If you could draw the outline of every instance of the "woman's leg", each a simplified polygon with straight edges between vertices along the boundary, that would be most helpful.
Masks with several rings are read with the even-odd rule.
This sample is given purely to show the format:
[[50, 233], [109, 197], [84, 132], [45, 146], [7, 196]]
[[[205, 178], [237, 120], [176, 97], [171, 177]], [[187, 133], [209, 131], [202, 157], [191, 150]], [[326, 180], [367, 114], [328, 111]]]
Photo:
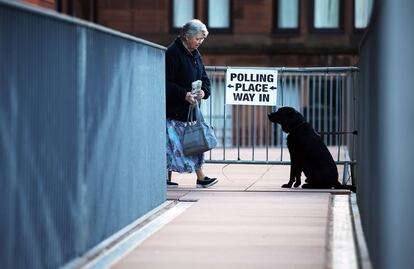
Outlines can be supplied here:
[[172, 171], [168, 170], [167, 171], [168, 176], [167, 181], [167, 186], [173, 187], [177, 187], [178, 185], [178, 183], [174, 182], [171, 181], [172, 175]]
[[218, 182], [217, 178], [210, 178], [205, 176], [203, 172], [201, 167], [195, 171], [197, 175], [197, 188], [207, 188], [217, 183]]
[[197, 180], [204, 180], [205, 176], [203, 172], [201, 167], [195, 171], [197, 176]]

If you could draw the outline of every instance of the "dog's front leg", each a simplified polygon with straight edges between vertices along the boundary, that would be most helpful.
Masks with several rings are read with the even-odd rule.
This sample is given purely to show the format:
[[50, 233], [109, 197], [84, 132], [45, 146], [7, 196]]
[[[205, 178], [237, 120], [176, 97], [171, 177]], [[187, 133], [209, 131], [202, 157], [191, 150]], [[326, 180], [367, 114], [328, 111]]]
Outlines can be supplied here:
[[[292, 157], [291, 164], [290, 175], [289, 182], [285, 184], [282, 185], [282, 188], [291, 188], [293, 184], [297, 179], [298, 173], [298, 168], [297, 164]], [[300, 179], [300, 169], [299, 171], [299, 181]], [[297, 187], [296, 185], [295, 183], [295, 187]]]
[[293, 175], [295, 182], [293, 186], [296, 188], [300, 186], [301, 184], [301, 176], [303, 169], [303, 161], [299, 154], [291, 154], [292, 156], [292, 169], [291, 173], [293, 173]]
[[295, 189], [296, 188], [300, 186], [301, 184], [301, 176], [302, 170], [299, 166], [298, 169], [297, 169], [295, 178], [296, 180], [294, 184]]

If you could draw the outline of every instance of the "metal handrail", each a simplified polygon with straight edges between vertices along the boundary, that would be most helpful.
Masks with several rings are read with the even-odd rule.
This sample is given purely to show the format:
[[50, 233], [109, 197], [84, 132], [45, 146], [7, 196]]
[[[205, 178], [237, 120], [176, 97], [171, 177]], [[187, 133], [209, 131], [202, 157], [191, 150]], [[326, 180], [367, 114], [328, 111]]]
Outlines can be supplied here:
[[[248, 67], [250, 69], [260, 69], [275, 70], [284, 72], [332, 72], [359, 71], [359, 67], [350, 66], [352, 67]], [[206, 66], [206, 70], [211, 71], [225, 71], [229, 68], [236, 69], [243, 69], [247, 67], [234, 66]]]

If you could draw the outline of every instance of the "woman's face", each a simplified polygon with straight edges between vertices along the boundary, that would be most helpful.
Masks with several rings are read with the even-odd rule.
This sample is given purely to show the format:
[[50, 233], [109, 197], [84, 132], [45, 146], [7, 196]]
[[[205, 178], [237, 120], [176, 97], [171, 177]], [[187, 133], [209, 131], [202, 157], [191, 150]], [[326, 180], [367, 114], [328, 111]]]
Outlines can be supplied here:
[[204, 34], [203, 33], [199, 33], [194, 36], [186, 39], [187, 46], [190, 51], [194, 51], [196, 49], [201, 45], [205, 38]]

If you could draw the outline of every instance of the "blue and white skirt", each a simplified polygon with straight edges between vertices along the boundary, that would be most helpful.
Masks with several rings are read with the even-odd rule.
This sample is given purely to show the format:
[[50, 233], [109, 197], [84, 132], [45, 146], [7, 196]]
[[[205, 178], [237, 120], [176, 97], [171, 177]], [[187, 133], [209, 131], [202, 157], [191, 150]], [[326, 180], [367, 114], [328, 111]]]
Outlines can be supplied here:
[[170, 119], [167, 119], [167, 170], [176, 172], [181, 173], [191, 173], [200, 168], [204, 163], [204, 154], [202, 154], [191, 156], [185, 156], [183, 153], [183, 141], [184, 131], [186, 124], [185, 122], [178, 121]]

